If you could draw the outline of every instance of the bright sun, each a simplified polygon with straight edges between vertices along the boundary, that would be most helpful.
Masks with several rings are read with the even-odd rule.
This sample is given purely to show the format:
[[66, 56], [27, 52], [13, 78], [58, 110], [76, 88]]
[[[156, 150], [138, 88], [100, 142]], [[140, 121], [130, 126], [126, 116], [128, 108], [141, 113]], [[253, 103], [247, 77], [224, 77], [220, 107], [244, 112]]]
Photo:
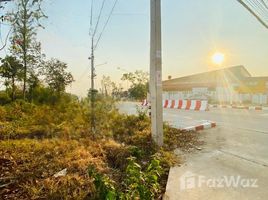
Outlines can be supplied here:
[[217, 52], [213, 54], [212, 59], [212, 60], [214, 64], [220, 65], [224, 62], [225, 56], [223, 53]]

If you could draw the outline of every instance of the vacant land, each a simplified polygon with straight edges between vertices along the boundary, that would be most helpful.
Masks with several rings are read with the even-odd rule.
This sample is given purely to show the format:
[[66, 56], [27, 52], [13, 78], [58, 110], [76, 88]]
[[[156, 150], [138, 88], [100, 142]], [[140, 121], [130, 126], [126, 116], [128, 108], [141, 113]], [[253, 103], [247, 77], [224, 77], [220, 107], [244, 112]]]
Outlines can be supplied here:
[[130, 116], [119, 114], [115, 108], [112, 99], [100, 99], [96, 104], [97, 132], [93, 134], [90, 128], [90, 107], [87, 100], [83, 101], [73, 100], [63, 104], [51, 105], [36, 105], [19, 101], [0, 107], [1, 117], [0, 140], [0, 193], [1, 199], [104, 199], [108, 198], [113, 199], [125, 198], [136, 199], [145, 199], [160, 198], [165, 191], [165, 187], [170, 166], [180, 164], [180, 160], [171, 151], [177, 147], [183, 150], [193, 149], [201, 144], [195, 133], [183, 133], [169, 127], [165, 126], [165, 146], [160, 149], [155, 146], [151, 139], [150, 128], [150, 121], [142, 111], [138, 116]]

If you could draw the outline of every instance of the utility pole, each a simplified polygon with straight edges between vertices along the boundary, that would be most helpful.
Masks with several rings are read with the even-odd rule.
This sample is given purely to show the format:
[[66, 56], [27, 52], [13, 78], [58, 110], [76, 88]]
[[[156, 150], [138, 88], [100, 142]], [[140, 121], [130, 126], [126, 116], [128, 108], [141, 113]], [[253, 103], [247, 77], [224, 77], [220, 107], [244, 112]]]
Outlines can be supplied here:
[[151, 129], [152, 133], [152, 137], [154, 141], [160, 148], [163, 144], [163, 118], [162, 95], [162, 56], [161, 33], [161, 0], [151, 0], [151, 37], [150, 60], [150, 88], [151, 110], [151, 122], [152, 126]]
[[91, 130], [94, 135], [96, 130], [95, 113], [95, 91], [96, 93], [94, 83], [95, 74], [94, 57], [94, 38], [92, 35], [91, 42], [91, 57], [88, 58], [91, 60], [91, 89], [90, 93], [91, 97]]

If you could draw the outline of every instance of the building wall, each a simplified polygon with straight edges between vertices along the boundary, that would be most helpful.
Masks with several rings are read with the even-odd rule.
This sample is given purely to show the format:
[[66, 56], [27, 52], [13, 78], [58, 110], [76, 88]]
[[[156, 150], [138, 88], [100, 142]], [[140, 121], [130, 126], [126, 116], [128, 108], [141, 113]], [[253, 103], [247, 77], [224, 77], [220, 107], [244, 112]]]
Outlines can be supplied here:
[[268, 95], [260, 94], [254, 94], [252, 97], [252, 103], [255, 104], [264, 105], [268, 104]]
[[212, 103], [226, 103], [230, 104], [233, 103], [256, 104], [261, 105], [266, 104], [268, 105], [268, 76], [254, 77], [248, 72], [244, 66], [235, 66], [228, 68], [207, 72], [165, 81], [163, 83], [163, 89], [167, 91], [163, 93], [163, 98], [168, 99], [208, 99]]
[[230, 104], [239, 104], [243, 103], [246, 104], [267, 105], [268, 103], [268, 94], [240, 94], [236, 92], [231, 88], [229, 88], [217, 87], [215, 91], [203, 90], [197, 90], [193, 88], [193, 90], [191, 91], [185, 91], [181, 92], [179, 91], [163, 92], [163, 99], [206, 99], [210, 100], [211, 103]]

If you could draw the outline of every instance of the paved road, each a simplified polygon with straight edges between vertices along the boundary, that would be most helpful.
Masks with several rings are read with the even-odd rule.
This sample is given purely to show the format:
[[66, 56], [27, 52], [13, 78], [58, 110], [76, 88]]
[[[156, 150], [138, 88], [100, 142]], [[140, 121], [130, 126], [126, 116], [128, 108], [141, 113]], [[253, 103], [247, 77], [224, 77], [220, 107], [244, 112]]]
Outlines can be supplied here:
[[[198, 124], [203, 121], [212, 121], [217, 122], [218, 125], [226, 127], [234, 127], [240, 129], [248, 130], [252, 130], [255, 132], [262, 132], [268, 134], [268, 111], [243, 110], [234, 109], [228, 108], [211, 108], [210, 111], [190, 111], [174, 109], [165, 109], [163, 114], [164, 120], [172, 125], [176, 125], [176, 126], [184, 128], [185, 126], [194, 125]], [[121, 103], [119, 107], [120, 111], [129, 114], [137, 114], [137, 105], [140, 109], [141, 107], [139, 103], [129, 102]]]
[[[173, 200], [187, 199], [188, 200], [197, 200], [222, 199], [226, 200], [245, 199], [257, 199], [264, 200], [268, 199], [268, 111], [254, 111], [216, 108], [206, 112], [188, 111], [168, 109], [164, 109], [164, 119], [174, 125], [179, 126], [194, 125], [204, 120], [210, 120], [217, 123], [217, 128], [200, 132], [202, 139], [206, 142], [202, 150], [191, 154], [180, 154], [187, 161], [182, 166], [171, 168], [166, 193], [166, 199]], [[136, 114], [135, 103], [124, 103], [119, 105], [120, 111], [130, 114]], [[232, 178], [238, 183], [237, 185], [230, 182]], [[255, 178], [257, 180], [256, 184], [253, 184]]]

